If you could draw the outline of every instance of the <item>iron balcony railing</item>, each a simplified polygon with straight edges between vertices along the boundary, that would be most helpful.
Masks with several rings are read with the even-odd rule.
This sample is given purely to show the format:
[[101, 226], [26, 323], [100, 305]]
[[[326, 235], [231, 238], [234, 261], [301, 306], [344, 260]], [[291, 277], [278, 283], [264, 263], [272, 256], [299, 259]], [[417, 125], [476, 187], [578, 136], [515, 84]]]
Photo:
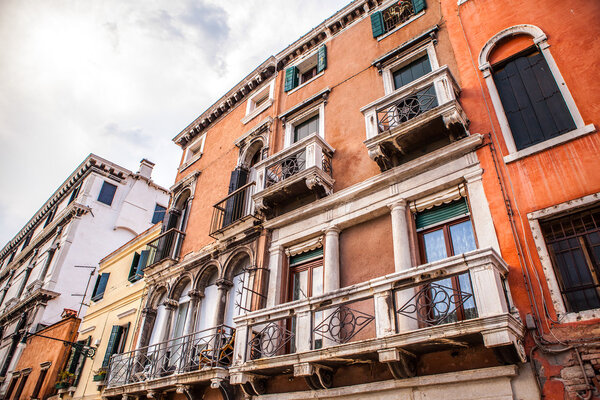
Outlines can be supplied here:
[[361, 108], [361, 112], [365, 115], [367, 134], [367, 141], [379, 135], [393, 131], [400, 134], [405, 132], [402, 128], [410, 130], [422, 119], [427, 120], [426, 114], [432, 117], [441, 116], [451, 122], [455, 115], [462, 114], [462, 110], [457, 100], [461, 90], [447, 66], [443, 66]]
[[254, 203], [252, 199], [255, 189], [255, 182], [251, 182], [239, 188], [217, 203], [213, 207], [210, 235], [212, 236], [216, 233], [238, 221], [250, 216], [254, 215]]
[[166, 259], [171, 259], [175, 260], [178, 259], [185, 233], [174, 228], [172, 228], [163, 233], [151, 242], [147, 244], [147, 250], [149, 250], [148, 265], [152, 265]]
[[412, 3], [413, 2], [409, 0], [400, 1], [396, 4], [384, 10], [382, 14], [384, 24], [386, 33], [391, 31], [391, 30], [407, 21], [415, 15]]
[[510, 315], [511, 305], [509, 296], [505, 289], [505, 281], [508, 270], [506, 263], [492, 250], [485, 248], [375, 279], [319, 296], [296, 301], [249, 313], [236, 318], [238, 345], [236, 349], [234, 366], [242, 368], [245, 362], [260, 359], [267, 359], [294, 353], [301, 353], [366, 340], [366, 344], [358, 352], [377, 351], [379, 345], [375, 340], [383, 337], [390, 338], [396, 337], [400, 346], [404, 338], [410, 337], [410, 341], [433, 340], [437, 337], [478, 333], [482, 334], [487, 345], [505, 345], [498, 342], [498, 332], [506, 328], [508, 338], [515, 334], [508, 325], [516, 323]]
[[111, 357], [108, 369], [106, 383], [108, 389], [129, 384], [146, 381], [188, 372], [218, 367], [226, 368], [231, 365], [233, 355], [235, 335], [235, 329], [224, 325], [219, 326], [153, 345], [134, 350], [126, 353], [116, 354]]

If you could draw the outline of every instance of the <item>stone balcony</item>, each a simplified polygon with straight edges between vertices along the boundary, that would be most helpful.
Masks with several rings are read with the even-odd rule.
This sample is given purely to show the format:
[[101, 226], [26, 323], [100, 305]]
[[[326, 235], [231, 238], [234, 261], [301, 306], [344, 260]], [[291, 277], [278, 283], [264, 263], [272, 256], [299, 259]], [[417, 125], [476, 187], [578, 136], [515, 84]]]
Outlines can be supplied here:
[[280, 205], [293, 203], [298, 199], [313, 194], [319, 198], [332, 193], [334, 180], [332, 176], [332, 158], [334, 150], [322, 137], [315, 133], [293, 144], [289, 147], [264, 160], [256, 165], [257, 175], [257, 182], [256, 193], [252, 196], [257, 210], [268, 213]]
[[361, 111], [365, 117], [367, 139], [365, 143], [370, 157], [376, 162], [382, 171], [395, 167], [403, 163], [444, 146], [468, 134], [469, 122], [458, 100], [460, 88], [446, 65], [431, 72], [403, 87], [361, 108]]
[[[319, 296], [283, 304], [249, 313], [235, 319], [237, 330], [233, 365], [230, 369], [230, 383], [240, 385], [248, 395], [264, 394], [266, 380], [281, 373], [292, 373], [296, 377], [303, 377], [312, 389], [330, 388], [335, 368], [358, 362], [385, 362], [394, 378], [400, 379], [415, 376], [418, 357], [428, 353], [450, 349], [483, 346], [493, 349], [499, 363], [516, 363], [524, 360], [522, 341], [524, 328], [520, 321], [511, 314], [510, 298], [504, 288], [508, 265], [491, 249], [474, 251], [378, 278]], [[460, 281], [460, 290], [453, 286], [452, 281]]]

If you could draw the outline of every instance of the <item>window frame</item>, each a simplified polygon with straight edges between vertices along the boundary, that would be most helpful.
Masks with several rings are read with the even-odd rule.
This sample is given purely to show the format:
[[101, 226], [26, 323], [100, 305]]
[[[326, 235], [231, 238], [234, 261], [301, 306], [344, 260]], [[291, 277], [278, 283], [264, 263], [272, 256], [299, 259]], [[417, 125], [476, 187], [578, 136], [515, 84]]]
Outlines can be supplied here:
[[[593, 124], [585, 125], [582, 117], [563, 77], [550, 51], [545, 33], [538, 26], [523, 24], [506, 28], [495, 35], [486, 42], [479, 54], [479, 68], [482, 72], [495, 113], [498, 121], [508, 154], [503, 157], [505, 163], [509, 163], [540, 152], [590, 133], [596, 130]], [[503, 40], [517, 35], [530, 36], [534, 46], [536, 46], [548, 65], [550, 71], [558, 87], [575, 124], [575, 129], [518, 151], [498, 91], [493, 78], [492, 67], [489, 61], [490, 56], [498, 43]]]
[[[251, 96], [247, 100], [246, 114], [242, 119], [242, 123], [246, 124], [264, 111], [268, 109], [273, 104], [274, 100], [275, 82], [274, 78], [264, 84], [264, 86]], [[257, 100], [262, 99], [265, 94], [267, 96], [266, 101], [258, 106], [258, 108], [256, 104]]]
[[559, 323], [566, 323], [589, 320], [593, 319], [600, 318], [600, 308], [573, 312], [568, 311], [564, 302], [559, 282], [552, 263], [550, 253], [546, 244], [541, 225], [544, 221], [558, 217], [583, 211], [594, 206], [599, 205], [600, 192], [585, 196], [532, 212], [527, 214], [531, 231], [541, 266], [545, 276], [550, 297]]
[[[378, 41], [380, 41], [391, 35], [400, 29], [401, 29], [418, 18], [422, 17], [426, 13], [427, 7], [419, 12], [413, 14], [410, 18], [403, 22], [399, 24], [390, 30], [383, 33], [375, 38]], [[393, 6], [398, 0], [387, 0], [379, 7], [378, 11], [383, 13], [385, 11], [389, 8]]]
[[[112, 207], [113, 203], [115, 199], [118, 188], [118, 184], [112, 183], [106, 180], [103, 180], [103, 182], [97, 197], [96, 201], [109, 207]], [[101, 200], [101, 197], [103, 193], [104, 188], [110, 186], [114, 187], [114, 191], [112, 194], [111, 198], [110, 203], [107, 203]]]
[[[388, 95], [401, 88], [395, 89], [393, 73], [421, 57], [427, 55], [431, 67], [431, 71], [429, 74], [440, 68], [433, 41], [430, 41], [414, 49], [399, 56], [396, 60], [382, 68], [382, 72], [381, 74], [383, 81], [385, 95]], [[408, 86], [406, 85], [402, 87], [402, 88]], [[417, 79], [422, 79], [422, 77]]]
[[[206, 139], [206, 132], [197, 137], [184, 149], [184, 158], [182, 163], [179, 169], [180, 172], [193, 164], [202, 157], [204, 150], [205, 143]], [[194, 155], [190, 155], [191, 152]]]
[[315, 268], [322, 268], [322, 285], [325, 281], [325, 276], [324, 253], [323, 255], [302, 262], [298, 265], [290, 266], [290, 256], [287, 260], [288, 270], [288, 282], [287, 289], [288, 293], [287, 300], [289, 302], [301, 300], [306, 300], [301, 298], [295, 300], [293, 299], [294, 279], [294, 275], [304, 271], [308, 271], [307, 282], [307, 289], [308, 293], [305, 293], [307, 299], [313, 297], [312, 288], [313, 290], [313, 273]]
[[310, 108], [296, 115], [292, 118], [286, 121], [284, 127], [285, 127], [284, 148], [287, 148], [295, 144], [312, 136], [312, 134], [294, 143], [295, 127], [297, 126], [313, 117], [318, 115], [319, 118], [318, 131], [317, 135], [324, 139], [325, 123], [324, 116], [325, 102], [321, 102], [321, 103]]
[[[298, 77], [298, 84], [292, 89], [286, 92], [288, 96], [293, 93], [317, 79], [323, 75], [327, 69], [327, 60], [325, 66], [325, 67], [322, 71], [318, 72], [319, 56], [319, 52], [321, 47], [325, 46], [326, 50], [324, 51], [327, 52], [327, 43], [323, 42], [313, 50], [298, 60], [293, 64], [287, 66], [284, 72], [289, 68], [293, 67], [297, 67]], [[301, 82], [301, 78], [303, 74], [313, 68], [317, 68], [316, 74], [308, 80]], [[314, 63], [314, 67], [308, 68], [307, 69], [306, 65], [310, 65]]]

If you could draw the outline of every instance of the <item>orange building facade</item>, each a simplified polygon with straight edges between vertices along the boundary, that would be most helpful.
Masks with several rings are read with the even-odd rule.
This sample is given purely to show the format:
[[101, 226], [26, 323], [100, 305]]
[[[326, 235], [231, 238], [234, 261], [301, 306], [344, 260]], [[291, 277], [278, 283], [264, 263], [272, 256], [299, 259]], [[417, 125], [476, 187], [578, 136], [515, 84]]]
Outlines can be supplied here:
[[[268, 58], [173, 139], [183, 152], [162, 235], [149, 245], [150, 260], [144, 272], [147, 288], [135, 351], [112, 356], [103, 397], [114, 399], [137, 395], [152, 398], [226, 398], [302, 399], [306, 398], [383, 399], [391, 398], [514, 399], [556, 398], [595, 395], [594, 343], [595, 331], [594, 282], [569, 283], [568, 267], [554, 265], [545, 240], [557, 249], [564, 244], [552, 221], [574, 224], [573, 212], [584, 214], [586, 234], [577, 233], [577, 243], [585, 243], [589, 273], [595, 276], [594, 205], [599, 183], [593, 172], [597, 138], [592, 74], [584, 73], [597, 55], [575, 39], [589, 33], [598, 9], [582, 4], [514, 5], [477, 1], [391, 1], [355, 0], [277, 54]], [[502, 105], [512, 99], [522, 100], [513, 72], [526, 59], [531, 72], [519, 81], [527, 89], [534, 80], [542, 92], [529, 108]], [[552, 127], [541, 116], [554, 116]], [[575, 53], [585, 60], [575, 65]]]

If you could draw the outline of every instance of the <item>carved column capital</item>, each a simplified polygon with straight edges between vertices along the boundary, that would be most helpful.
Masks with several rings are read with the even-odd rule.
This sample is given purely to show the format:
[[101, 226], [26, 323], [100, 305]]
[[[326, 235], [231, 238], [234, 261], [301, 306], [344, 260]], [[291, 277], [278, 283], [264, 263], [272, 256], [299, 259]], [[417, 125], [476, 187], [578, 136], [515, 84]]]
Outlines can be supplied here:
[[195, 289], [188, 291], [188, 295], [191, 299], [192, 300], [196, 300], [201, 299], [205, 296], [203, 291]]
[[225, 289], [227, 290], [233, 286], [233, 283], [230, 281], [226, 279], [218, 279], [216, 282], [217, 287], [220, 289]]
[[166, 309], [170, 311], [176, 310], [179, 304], [178, 301], [171, 299], [166, 299], [163, 304], [164, 304]]

